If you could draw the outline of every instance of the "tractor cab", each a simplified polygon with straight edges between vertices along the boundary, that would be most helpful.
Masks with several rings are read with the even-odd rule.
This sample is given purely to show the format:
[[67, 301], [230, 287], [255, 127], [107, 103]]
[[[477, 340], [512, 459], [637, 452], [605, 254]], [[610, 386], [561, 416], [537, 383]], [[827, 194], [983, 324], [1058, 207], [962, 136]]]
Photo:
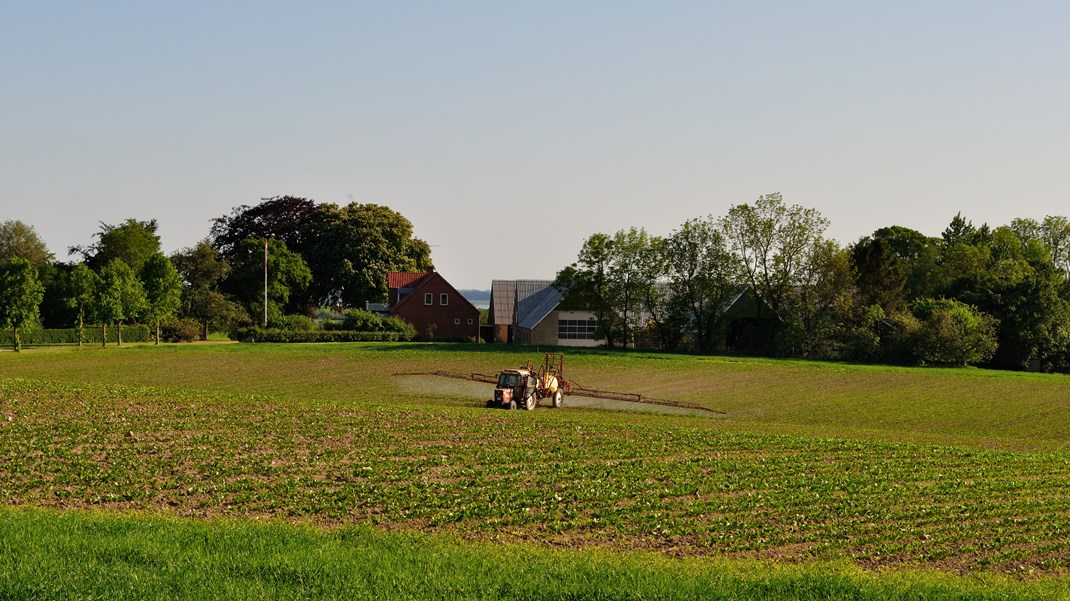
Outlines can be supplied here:
[[529, 400], [534, 395], [538, 385], [537, 378], [528, 369], [507, 369], [500, 373], [494, 394], [493, 404], [508, 409], [516, 409], [519, 404], [526, 406]]

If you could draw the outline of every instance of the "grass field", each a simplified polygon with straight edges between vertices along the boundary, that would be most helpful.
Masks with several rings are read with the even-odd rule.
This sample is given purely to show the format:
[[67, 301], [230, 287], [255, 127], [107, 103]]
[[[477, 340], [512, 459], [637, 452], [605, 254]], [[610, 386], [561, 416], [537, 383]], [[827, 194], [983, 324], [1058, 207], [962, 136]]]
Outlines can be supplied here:
[[[547, 561], [603, 564], [630, 571], [649, 564], [682, 599], [713, 581], [742, 597], [799, 598], [911, 596], [976, 595], [1048, 598], [1065, 595], [1070, 557], [1070, 383], [1062, 376], [959, 370], [934, 370], [590, 351], [568, 353], [565, 365], [582, 385], [702, 404], [728, 414], [722, 418], [570, 409], [509, 412], [487, 410], [472, 384], [436, 378], [416, 387], [393, 374], [437, 369], [489, 373], [541, 357], [532, 349], [437, 345], [207, 345], [44, 350], [0, 354], [0, 502], [10, 507], [59, 509], [65, 513], [6, 510], [2, 521], [46, 530], [76, 510], [108, 511], [84, 520], [131, 520], [140, 529], [151, 515], [196, 519], [182, 528], [225, 533], [253, 521], [303, 525], [328, 548], [349, 528], [374, 528], [363, 536], [404, 537], [417, 531], [449, 549], [500, 558], [493, 550], [513, 544]], [[627, 551], [645, 554], [616, 565], [614, 557], [588, 554]], [[593, 586], [556, 597], [599, 598]], [[471, 590], [532, 585], [506, 580]], [[775, 589], [762, 589], [765, 577], [779, 579]], [[151, 522], [154, 528], [172, 528], [175, 522]], [[452, 580], [438, 590], [464, 589]], [[914, 570], [939, 572], [915, 579]]]

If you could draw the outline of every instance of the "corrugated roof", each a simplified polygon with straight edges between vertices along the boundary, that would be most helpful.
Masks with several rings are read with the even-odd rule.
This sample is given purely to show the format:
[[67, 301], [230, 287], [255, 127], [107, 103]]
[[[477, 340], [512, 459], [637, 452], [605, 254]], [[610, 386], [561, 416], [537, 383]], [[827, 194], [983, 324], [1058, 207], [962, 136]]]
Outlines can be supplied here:
[[516, 324], [520, 327], [529, 329], [534, 327], [556, 308], [564, 295], [552, 286], [553, 282], [546, 280], [517, 280], [516, 285]]
[[398, 289], [407, 287], [411, 287], [419, 280], [426, 276], [432, 272], [388, 272], [388, 289]]
[[510, 280], [492, 280], [490, 307], [490, 315], [491, 323], [500, 325], [513, 323], [516, 294], [516, 281]]

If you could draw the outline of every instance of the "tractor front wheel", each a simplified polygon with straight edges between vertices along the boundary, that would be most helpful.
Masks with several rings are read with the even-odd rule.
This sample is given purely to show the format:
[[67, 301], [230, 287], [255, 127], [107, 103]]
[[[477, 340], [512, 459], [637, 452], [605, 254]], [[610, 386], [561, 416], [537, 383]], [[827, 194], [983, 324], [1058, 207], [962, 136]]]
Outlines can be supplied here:
[[563, 400], [563, 393], [559, 390], [553, 394], [552, 403], [553, 408], [560, 408], [562, 404]]
[[508, 407], [509, 410], [515, 410], [517, 409], [517, 405], [516, 401], [510, 401]]

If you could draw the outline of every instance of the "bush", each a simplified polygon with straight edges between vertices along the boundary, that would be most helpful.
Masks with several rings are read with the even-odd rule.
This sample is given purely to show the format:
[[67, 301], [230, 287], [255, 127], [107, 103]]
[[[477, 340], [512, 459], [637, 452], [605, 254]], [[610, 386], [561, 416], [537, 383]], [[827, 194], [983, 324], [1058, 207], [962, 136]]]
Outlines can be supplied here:
[[291, 331], [300, 332], [307, 332], [319, 330], [318, 324], [311, 318], [304, 315], [289, 315], [282, 318], [283, 328]]
[[336, 342], [388, 342], [407, 341], [412, 339], [395, 332], [366, 332], [343, 330], [303, 332], [289, 330], [267, 329], [256, 327], [250, 328], [240, 328], [230, 333], [231, 338], [241, 341], [281, 343], [313, 343]]
[[[19, 329], [19, 335], [23, 345], [47, 345], [51, 344], [66, 345], [79, 344], [78, 328], [56, 329], [45, 329], [38, 327]], [[149, 329], [145, 326], [137, 325], [122, 326], [122, 336], [123, 342], [147, 342], [151, 341]], [[86, 326], [84, 330], [84, 344], [101, 344], [101, 328], [97, 326]], [[12, 332], [9, 328], [5, 328], [0, 333], [0, 345], [7, 346], [13, 345]], [[117, 331], [115, 327], [109, 327], [107, 331], [109, 345], [117, 342]]]
[[161, 337], [162, 341], [171, 342], [192, 342], [198, 339], [200, 334], [200, 324], [195, 320], [187, 318], [178, 318], [173, 316], [166, 319], [161, 322]]
[[384, 319], [378, 315], [369, 311], [361, 309], [350, 309], [345, 312], [345, 316], [342, 325], [343, 330], [372, 332], [379, 331], [384, 331]]

